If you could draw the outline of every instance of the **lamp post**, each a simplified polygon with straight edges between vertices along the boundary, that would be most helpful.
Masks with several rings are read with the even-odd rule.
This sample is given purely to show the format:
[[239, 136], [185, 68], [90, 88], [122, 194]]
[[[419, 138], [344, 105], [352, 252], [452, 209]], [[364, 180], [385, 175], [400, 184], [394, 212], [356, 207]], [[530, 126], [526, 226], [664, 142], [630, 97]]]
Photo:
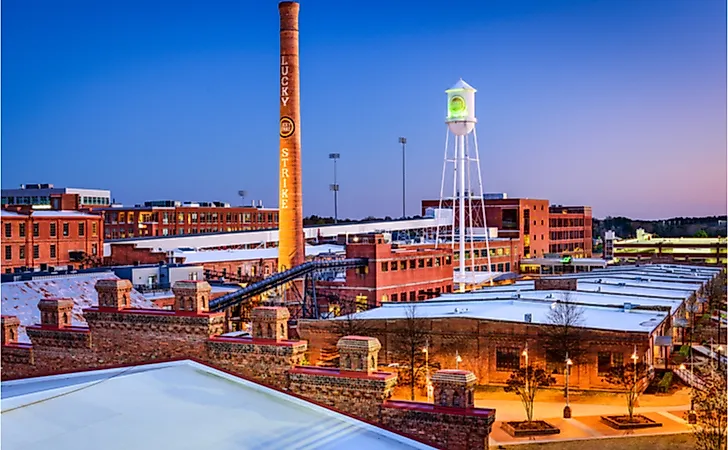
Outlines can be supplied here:
[[432, 393], [432, 385], [430, 380], [429, 365], [429, 341], [426, 345], [422, 350], [423, 353], [425, 353], [426, 361], [426, 385], [427, 399], [429, 403]]
[[329, 159], [333, 160], [334, 164], [334, 183], [330, 185], [330, 189], [334, 194], [334, 219], [335, 223], [338, 223], [338, 196], [339, 186], [337, 183], [337, 161], [340, 157], [340, 153], [329, 153]]
[[633, 359], [633, 388], [634, 392], [631, 394], [634, 396], [632, 405], [634, 408], [634, 401], [636, 398], [637, 385], [636, 387], [637, 380], [637, 371], [636, 367], [638, 359], [639, 359], [637, 354], [636, 345], [635, 343], [633, 353], [631, 356], [632, 361]]
[[525, 390], [527, 394], [529, 391], [529, 380], [528, 376], [529, 372], [529, 360], [528, 349], [528, 345], [527, 342], [525, 348], [522, 353], [522, 354], [525, 358], [526, 371], [525, 378]]
[[571, 418], [571, 410], [569, 400], [569, 383], [570, 369], [573, 364], [572, 360], [569, 357], [567, 351], [565, 362], [566, 367], [565, 368], [565, 374], [566, 396], [566, 405], [563, 412], [563, 418]]
[[459, 363], [463, 361], [462, 360], [461, 356], [460, 356], [458, 351], [456, 349], [456, 369], [459, 369]]
[[399, 137], [398, 141], [402, 146], [402, 184], [403, 188], [402, 195], [402, 218], [406, 218], [406, 208], [405, 204], [406, 196], [405, 198], [406, 192], [406, 187], [405, 178], [406, 172], [405, 170], [406, 166], [405, 161], [405, 154], [407, 139], [404, 137]]

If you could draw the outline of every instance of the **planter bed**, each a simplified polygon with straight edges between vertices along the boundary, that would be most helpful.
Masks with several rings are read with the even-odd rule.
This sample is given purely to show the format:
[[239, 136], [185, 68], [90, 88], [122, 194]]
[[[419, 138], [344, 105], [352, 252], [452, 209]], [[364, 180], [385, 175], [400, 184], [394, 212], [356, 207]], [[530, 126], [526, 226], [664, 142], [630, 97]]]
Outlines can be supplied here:
[[658, 427], [662, 427], [662, 423], [659, 423], [643, 415], [639, 415], [635, 414], [632, 421], [630, 423], [628, 415], [601, 416], [601, 420], [612, 428], [621, 430], [632, 429], [636, 429]]
[[560, 430], [556, 427], [542, 420], [533, 420], [529, 425], [527, 421], [511, 421], [502, 423], [501, 428], [513, 437], [525, 437], [547, 435], [559, 434]]

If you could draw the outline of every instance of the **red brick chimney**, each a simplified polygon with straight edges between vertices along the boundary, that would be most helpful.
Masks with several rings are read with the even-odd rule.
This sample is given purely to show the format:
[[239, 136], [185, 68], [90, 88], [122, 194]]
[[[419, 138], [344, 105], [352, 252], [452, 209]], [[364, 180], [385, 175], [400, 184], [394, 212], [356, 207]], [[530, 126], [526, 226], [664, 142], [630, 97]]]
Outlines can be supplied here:
[[434, 391], [434, 403], [439, 406], [462, 408], [474, 408], [474, 396], [475, 384], [477, 379], [472, 372], [464, 370], [448, 369], [439, 370], [433, 375], [432, 379]]
[[209, 311], [209, 302], [211, 291], [211, 287], [207, 281], [200, 281], [186, 280], [176, 282], [173, 287], [173, 291], [175, 296], [175, 302], [174, 307], [176, 311], [182, 311], [200, 313]]
[[18, 342], [18, 330], [20, 323], [19, 319], [15, 316], [8, 316], [4, 315], [1, 317], [2, 335], [2, 345], [12, 344]]
[[381, 348], [381, 343], [377, 338], [360, 336], [345, 336], [340, 339], [337, 344], [337, 348], [340, 356], [340, 371], [346, 371], [364, 372], [370, 375], [377, 370], [378, 358], [378, 353]]
[[252, 310], [252, 334], [253, 338], [279, 341], [288, 339], [288, 321], [290, 313], [287, 307], [257, 307]]
[[129, 280], [115, 279], [100, 280], [96, 283], [95, 288], [98, 294], [98, 305], [100, 308], [119, 309], [131, 308], [131, 302], [130, 297], [133, 286]]
[[71, 327], [72, 311], [74, 304], [73, 299], [67, 298], [57, 298], [55, 299], [42, 299], [38, 305], [41, 315], [41, 326], [45, 327], [45, 326], [57, 328]]

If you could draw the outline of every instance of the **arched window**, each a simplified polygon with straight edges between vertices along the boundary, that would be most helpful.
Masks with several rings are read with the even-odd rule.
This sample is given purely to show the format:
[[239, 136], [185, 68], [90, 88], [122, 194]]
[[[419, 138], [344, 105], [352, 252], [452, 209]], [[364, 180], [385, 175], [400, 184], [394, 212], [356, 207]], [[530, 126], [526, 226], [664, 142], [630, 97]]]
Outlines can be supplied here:
[[462, 407], [461, 402], [461, 398], [458, 392], [457, 391], [453, 391], [452, 404], [452, 406], [457, 407]]
[[447, 405], [447, 394], [445, 390], [443, 389], [440, 393], [440, 405], [444, 405], [443, 406]]
[[464, 406], [468, 407], [473, 405], [473, 395], [472, 391], [468, 391], [467, 394], [467, 404]]
[[375, 357], [372, 354], [371, 359], [371, 367], [372, 369], [376, 369], [377, 368], [376, 365]]
[[188, 300], [188, 310], [193, 311], [194, 309], [194, 301], [192, 297], [189, 297]]
[[14, 341], [16, 339], [15, 336], [15, 331], [12, 329], [10, 329], [9, 338], [10, 336], [10, 341]]
[[285, 335], [285, 331], [284, 324], [281, 324], [280, 327], [281, 338], [283, 338]]
[[63, 320], [62, 324], [66, 325], [67, 323], [68, 325], [68, 314], [64, 312], [63, 315]]
[[350, 360], [349, 356], [347, 355], [346, 354], [343, 358], [343, 368], [346, 369], [351, 369]]

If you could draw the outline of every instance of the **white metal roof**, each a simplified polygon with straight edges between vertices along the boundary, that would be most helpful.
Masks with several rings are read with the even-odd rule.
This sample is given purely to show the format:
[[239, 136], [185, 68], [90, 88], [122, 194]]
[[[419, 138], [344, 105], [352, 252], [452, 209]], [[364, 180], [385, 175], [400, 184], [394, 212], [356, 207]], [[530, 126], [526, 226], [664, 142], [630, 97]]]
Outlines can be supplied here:
[[[387, 303], [380, 307], [352, 315], [358, 319], [402, 319], [407, 317], [407, 312], [414, 304], [416, 317], [427, 318], [454, 318], [459, 317], [521, 323], [525, 322], [525, 314], [531, 314], [531, 323], [548, 324], [548, 313], [551, 309], [552, 302], [520, 299], [496, 300], [469, 300], [455, 301], [434, 299], [428, 301], [413, 303]], [[666, 312], [635, 310], [626, 311], [622, 309], [594, 306], [583, 306], [583, 327], [594, 329], [651, 333], [667, 316]]]
[[432, 449], [426, 445], [311, 403], [192, 361], [176, 362], [12, 381], [2, 383], [2, 450], [67, 449], [71, 450], [186, 449], [359, 449]]
[[[149, 248], [161, 251], [170, 251], [179, 248], [189, 247], [201, 249], [208, 248], [254, 244], [269, 242], [278, 242], [278, 230], [265, 230], [261, 231], [253, 231], [218, 233], [176, 236], [168, 236], [133, 238], [110, 241], [109, 245], [120, 244], [133, 244], [138, 248]], [[318, 237], [335, 237], [341, 234], [354, 234], [369, 233], [378, 231], [387, 232], [398, 230], [409, 230], [431, 228], [439, 226], [449, 226], [452, 222], [452, 217], [441, 217], [437, 218], [425, 218], [421, 219], [335, 225], [304, 227], [305, 239], [314, 239]]]
[[[539, 300], [550, 303], [560, 300], [564, 300], [567, 296], [573, 302], [597, 306], [612, 306], [623, 307], [624, 304], [628, 303], [634, 306], [658, 306], [669, 307], [672, 313], [676, 311], [685, 299], [679, 298], [657, 298], [640, 296], [622, 295], [611, 293], [592, 291], [536, 290], [522, 290], [519, 292], [521, 300]], [[477, 292], [445, 294], [431, 301], [453, 301], [457, 302], [468, 300], [473, 301], [482, 300], [509, 299], [516, 295], [516, 290], [509, 292], [491, 290], [487, 287]]]
[[[174, 252], [174, 257], [185, 257], [185, 263], [201, 264], [204, 263], [234, 261], [256, 261], [262, 259], [273, 259], [278, 258], [279, 248], [264, 248], [262, 249], [222, 250], [200, 251], [184, 251], [178, 250]], [[307, 256], [316, 256], [328, 253], [340, 254], [345, 252], [345, 247], [339, 245], [326, 244], [313, 246], [307, 245], [305, 251]]]
[[90, 218], [99, 219], [101, 215], [90, 214], [78, 211], [58, 210], [35, 210], [31, 213], [33, 217], [56, 217], [60, 218], [64, 217], [73, 218]]
[[448, 91], [453, 90], [475, 90], [472, 86], [467, 83], [461, 78], [460, 78], [456, 84], [449, 89], [448, 90]]

